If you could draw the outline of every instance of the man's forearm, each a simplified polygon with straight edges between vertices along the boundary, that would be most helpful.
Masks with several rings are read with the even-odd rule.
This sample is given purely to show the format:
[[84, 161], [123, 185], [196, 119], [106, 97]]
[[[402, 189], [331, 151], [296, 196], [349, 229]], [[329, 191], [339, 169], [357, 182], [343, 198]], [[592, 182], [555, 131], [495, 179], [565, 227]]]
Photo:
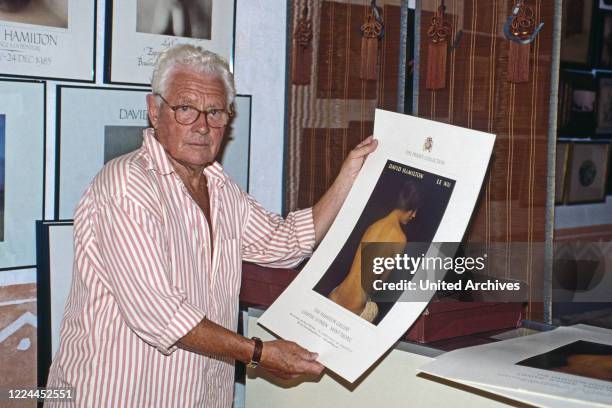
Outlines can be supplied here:
[[342, 206], [351, 187], [351, 185], [347, 183], [340, 183], [337, 178], [332, 185], [313, 207], [313, 214], [315, 230], [315, 246], [319, 243], [328, 231], [336, 216]]
[[227, 329], [205, 318], [186, 335], [178, 341], [177, 346], [188, 351], [194, 352], [199, 354], [225, 357], [229, 357], [242, 362], [249, 362], [253, 354], [254, 346], [254, 341]]

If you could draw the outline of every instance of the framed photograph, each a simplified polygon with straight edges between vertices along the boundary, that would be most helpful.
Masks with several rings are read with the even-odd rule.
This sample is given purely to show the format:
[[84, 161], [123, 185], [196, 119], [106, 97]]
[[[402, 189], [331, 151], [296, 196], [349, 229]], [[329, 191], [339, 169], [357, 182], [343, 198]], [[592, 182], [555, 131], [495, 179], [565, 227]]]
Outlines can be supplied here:
[[601, 134], [612, 134], [612, 77], [604, 77], [599, 79], [598, 88], [598, 98], [597, 121], [596, 133]]
[[[68, 86], [58, 86], [57, 95], [58, 101], [56, 150], [55, 219], [72, 219], [78, 201], [94, 177], [106, 163], [114, 158], [140, 148], [143, 130], [149, 126], [146, 102], [146, 96], [150, 91], [146, 89], [108, 88]], [[250, 138], [251, 97], [247, 95], [237, 95], [235, 103], [235, 115], [226, 133], [226, 139], [218, 158], [225, 170], [244, 190], [248, 190], [248, 182]]]
[[44, 211], [43, 207], [45, 130], [45, 82], [0, 79], [0, 260], [0, 270], [31, 265], [35, 264], [35, 241], [34, 226], [35, 220], [42, 218]]
[[567, 198], [566, 200], [568, 204], [573, 204], [595, 202], [601, 202], [605, 200], [609, 153], [609, 144], [605, 143], [574, 143], [572, 147], [568, 177]]
[[142, 142], [142, 131], [149, 125], [146, 104], [146, 96], [149, 91], [145, 89], [124, 89], [69, 86], [57, 86], [57, 114], [55, 204], [55, 219], [72, 219], [77, 203], [89, 184], [105, 163], [120, 155], [127, 153], [140, 147]]
[[561, 61], [568, 63], [580, 65], [588, 65], [590, 62], [590, 42], [593, 11], [594, 3], [590, 0], [565, 0], [563, 3], [562, 33]]
[[598, 65], [605, 67], [612, 67], [612, 13], [601, 13], [601, 24], [600, 37], [598, 40], [599, 44], [599, 61]]
[[37, 295], [38, 373], [38, 386], [45, 386], [51, 361], [59, 346], [60, 326], [69, 292], [72, 280], [73, 262], [74, 258], [73, 247], [73, 223], [71, 219], [64, 221], [37, 221], [36, 226], [37, 258]]
[[560, 106], [560, 122], [559, 133], [564, 136], [575, 137], [590, 137], [594, 135], [597, 124], [596, 110], [597, 106], [597, 81], [591, 72], [575, 71], [564, 70], [561, 75]]
[[603, 10], [612, 10], [612, 0], [599, 0], [599, 8]]
[[4, 75], [95, 82], [96, 1], [42, 0], [0, 0], [0, 72]]
[[105, 83], [149, 85], [153, 69], [158, 56], [163, 50], [178, 43], [190, 43], [215, 52], [225, 58], [233, 70], [234, 26], [235, 1], [230, 0], [128, 0], [117, 1], [107, 0], [107, 22], [111, 21], [106, 40]]
[[571, 143], [567, 142], [558, 142], [556, 147], [555, 180], [555, 204], [562, 204], [564, 201], [569, 157], [570, 153]]

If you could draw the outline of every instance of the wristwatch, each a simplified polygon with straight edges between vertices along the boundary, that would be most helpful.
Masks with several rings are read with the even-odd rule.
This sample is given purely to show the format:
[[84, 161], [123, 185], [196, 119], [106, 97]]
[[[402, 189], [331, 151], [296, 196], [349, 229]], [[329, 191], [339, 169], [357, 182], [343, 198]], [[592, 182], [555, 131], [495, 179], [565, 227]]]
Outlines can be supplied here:
[[250, 361], [247, 365], [248, 368], [253, 368], [257, 367], [260, 361], [262, 353], [263, 347], [263, 343], [261, 339], [257, 337], [252, 337], [251, 339], [255, 341], [255, 345], [254, 349], [253, 354]]

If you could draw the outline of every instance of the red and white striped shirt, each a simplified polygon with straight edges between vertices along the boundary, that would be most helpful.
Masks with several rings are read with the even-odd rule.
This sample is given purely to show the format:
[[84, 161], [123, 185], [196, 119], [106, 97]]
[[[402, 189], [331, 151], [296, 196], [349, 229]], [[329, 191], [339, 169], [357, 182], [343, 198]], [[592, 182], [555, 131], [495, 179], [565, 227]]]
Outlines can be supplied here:
[[268, 266], [291, 267], [311, 253], [315, 242], [312, 209], [293, 212], [285, 219], [267, 212], [224, 173], [217, 162], [204, 169], [208, 182], [211, 205], [212, 232], [203, 214], [174, 170], [163, 148], [148, 129], [141, 149], [109, 162], [96, 177], [82, 198], [76, 210], [74, 235], [75, 257], [73, 280], [62, 323], [60, 345], [51, 367], [47, 387], [74, 387], [77, 406], [142, 407], [230, 407], [233, 401], [234, 361], [228, 358], [209, 358], [177, 348], [175, 344], [205, 317], [231, 330], [237, 330], [238, 298], [241, 281], [241, 263], [243, 259]]

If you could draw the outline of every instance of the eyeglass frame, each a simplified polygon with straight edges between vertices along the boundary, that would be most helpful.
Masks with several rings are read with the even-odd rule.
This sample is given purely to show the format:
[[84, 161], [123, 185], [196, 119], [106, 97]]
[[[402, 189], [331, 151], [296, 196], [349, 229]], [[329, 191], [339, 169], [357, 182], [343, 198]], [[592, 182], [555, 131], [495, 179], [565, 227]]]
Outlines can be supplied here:
[[[160, 97], [163, 102], [173, 111], [175, 121], [180, 124], [186, 126], [191, 125], [199, 119], [200, 115], [204, 114], [206, 124], [210, 127], [215, 129], [219, 129], [225, 127], [229, 123], [229, 119], [231, 119], [234, 114], [230, 106], [230, 110], [214, 108], [208, 111], [199, 109], [193, 106], [188, 104], [184, 104], [172, 105], [159, 93], [154, 93], [154, 95]], [[191, 123], [183, 123], [177, 120], [176, 116], [177, 110], [182, 107], [188, 107], [197, 111], [199, 113]], [[220, 111], [224, 112], [228, 114], [228, 119], [227, 123], [223, 125], [218, 127], [210, 125], [207, 115], [214, 111]]]

